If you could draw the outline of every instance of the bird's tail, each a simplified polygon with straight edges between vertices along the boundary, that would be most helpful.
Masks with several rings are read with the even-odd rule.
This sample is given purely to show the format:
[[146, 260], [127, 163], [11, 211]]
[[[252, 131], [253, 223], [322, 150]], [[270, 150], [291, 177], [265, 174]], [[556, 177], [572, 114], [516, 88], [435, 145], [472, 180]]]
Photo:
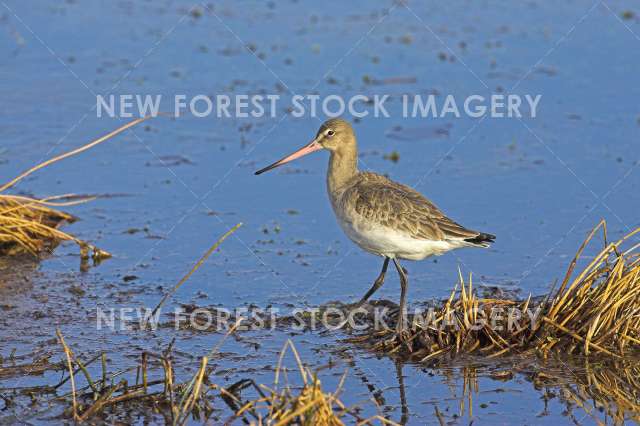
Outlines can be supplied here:
[[485, 233], [478, 233], [478, 235], [470, 238], [466, 238], [464, 241], [474, 246], [488, 248], [495, 240], [496, 236], [491, 234]]

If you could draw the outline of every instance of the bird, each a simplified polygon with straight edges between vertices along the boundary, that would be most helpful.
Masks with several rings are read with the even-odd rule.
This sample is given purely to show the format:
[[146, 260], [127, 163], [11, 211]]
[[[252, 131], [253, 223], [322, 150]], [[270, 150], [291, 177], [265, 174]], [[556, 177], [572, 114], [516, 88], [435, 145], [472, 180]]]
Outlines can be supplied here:
[[400, 297], [399, 312], [396, 328], [396, 334], [402, 336], [406, 333], [408, 278], [399, 260], [419, 261], [432, 256], [438, 256], [455, 249], [467, 247], [487, 248], [496, 240], [494, 235], [469, 229], [449, 218], [433, 203], [415, 189], [373, 172], [358, 170], [358, 146], [354, 130], [349, 122], [340, 118], [332, 118], [322, 124], [311, 142], [289, 155], [255, 172], [258, 175], [320, 150], [329, 151], [330, 155], [326, 178], [327, 191], [333, 211], [342, 230], [361, 249], [384, 259], [381, 271], [371, 287], [355, 306], [360, 308], [383, 285], [388, 266], [392, 260], [400, 280]]

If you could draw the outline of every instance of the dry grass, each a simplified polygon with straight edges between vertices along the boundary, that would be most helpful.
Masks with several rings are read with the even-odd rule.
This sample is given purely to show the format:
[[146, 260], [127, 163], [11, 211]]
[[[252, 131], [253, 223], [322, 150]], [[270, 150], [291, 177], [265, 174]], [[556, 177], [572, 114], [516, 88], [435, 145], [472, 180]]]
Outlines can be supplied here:
[[242, 226], [241, 222], [230, 229], [217, 240], [194, 265], [187, 274], [185, 274], [175, 286], [168, 292], [167, 292], [153, 310], [151, 314], [153, 318], [157, 312], [171, 295], [176, 292], [205, 262], [225, 240]]
[[[110, 423], [124, 413], [147, 416], [152, 413], [163, 417], [166, 424], [179, 425], [198, 422], [210, 424], [294, 425], [397, 424], [380, 415], [364, 418], [358, 417], [354, 408], [346, 408], [339, 398], [342, 383], [330, 394], [324, 390], [316, 374], [305, 367], [291, 342], [287, 342], [281, 353], [276, 369], [276, 377], [272, 386], [256, 385], [253, 379], [244, 379], [224, 388], [211, 380], [216, 377], [214, 368], [208, 366], [223, 342], [218, 343], [208, 355], [199, 359], [199, 366], [188, 381], [178, 382], [175, 373], [176, 362], [171, 344], [160, 355], [143, 351], [136, 366], [109, 372], [105, 353], [82, 362], [67, 346], [59, 333], [58, 338], [64, 350], [64, 356], [56, 366], [56, 370], [65, 363], [68, 373], [58, 385], [19, 389], [32, 397], [36, 395], [56, 394], [62, 385], [71, 384], [72, 392], [54, 397], [47, 405], [56, 400], [67, 405], [66, 416], [82, 423]], [[544, 363], [535, 363], [526, 357], [511, 357], [495, 364], [479, 363], [466, 363], [460, 368], [441, 369], [442, 379], [450, 385], [453, 393], [450, 397], [439, 395], [444, 400], [458, 400], [457, 410], [441, 412], [435, 405], [433, 423], [446, 424], [462, 417], [475, 418], [476, 396], [488, 390], [479, 383], [480, 377], [489, 377], [500, 382], [512, 380], [516, 374], [529, 381], [545, 402], [555, 399], [566, 407], [562, 414], [580, 424], [588, 416], [597, 424], [622, 424], [640, 421], [640, 368], [635, 360], [608, 360], [593, 363], [588, 357], [580, 357], [569, 362], [553, 355]], [[291, 385], [286, 378], [288, 370], [282, 367], [282, 360], [287, 350], [294, 354], [302, 386]], [[102, 359], [102, 374], [92, 378], [87, 368]], [[399, 385], [402, 404], [406, 404], [406, 394], [411, 388], [405, 389], [400, 369]], [[240, 395], [249, 390], [255, 396], [246, 401]], [[234, 414], [221, 416], [226, 406]], [[126, 379], [135, 374], [135, 382]]]
[[[71, 392], [54, 399], [61, 401], [71, 400], [71, 406], [66, 415], [79, 423], [106, 418], [110, 415], [126, 410], [162, 414], [167, 424], [178, 425], [186, 424], [191, 418], [202, 421], [207, 421], [213, 413], [213, 391], [224, 392], [224, 389], [210, 382], [209, 378], [213, 369], [208, 366], [210, 356], [201, 357], [199, 367], [193, 377], [184, 382], [176, 382], [174, 366], [173, 342], [161, 353], [142, 352], [137, 366], [108, 372], [106, 352], [96, 356], [84, 363], [69, 349], [61, 333], [57, 331], [58, 339], [64, 350], [68, 376], [55, 386], [45, 386], [47, 391], [55, 391], [67, 382], [71, 382]], [[87, 367], [102, 359], [102, 375], [98, 378], [92, 377]], [[86, 384], [79, 388], [76, 377], [79, 373], [83, 374]], [[135, 372], [135, 383], [129, 383], [123, 376]], [[210, 355], [215, 354], [219, 348], [219, 344], [211, 350]], [[222, 340], [235, 331], [237, 323]], [[163, 370], [161, 376], [156, 375], [157, 369]], [[154, 380], [149, 379], [150, 373], [154, 373]], [[38, 389], [29, 389], [32, 393]]]
[[[246, 403], [236, 412], [236, 417], [246, 419], [246, 415], [250, 414], [253, 418], [249, 423], [256, 425], [271, 425], [280, 426], [296, 424], [300, 425], [337, 426], [344, 424], [341, 419], [348, 411], [338, 397], [341, 385], [335, 393], [325, 393], [317, 376], [304, 367], [297, 351], [291, 341], [287, 341], [281, 353], [276, 371], [274, 387], [270, 388], [264, 385], [258, 386], [254, 385], [260, 396], [256, 399]], [[279, 390], [279, 380], [282, 373], [282, 361], [288, 347], [296, 359], [302, 384], [301, 389], [295, 389], [287, 383], [283, 388]]]
[[[215, 398], [224, 401], [235, 413], [226, 423], [239, 419], [247, 423], [258, 425], [308, 425], [331, 426], [343, 425], [341, 418], [350, 411], [338, 400], [339, 390], [332, 394], [324, 392], [316, 375], [304, 367], [297, 351], [291, 341], [287, 341], [279, 357], [273, 389], [263, 385], [258, 386], [252, 379], [241, 380], [226, 389], [210, 381], [214, 369], [209, 367], [209, 360], [216, 355], [226, 338], [235, 332], [243, 320], [239, 318], [219, 343], [205, 356], [201, 358], [199, 368], [190, 380], [176, 384], [172, 353], [173, 341], [161, 355], [143, 351], [137, 368], [135, 384], [131, 385], [123, 379], [116, 382], [115, 378], [132, 370], [131, 368], [108, 374], [105, 353], [101, 357], [103, 361], [101, 380], [92, 378], [86, 367], [100, 358], [96, 356], [85, 364], [71, 352], [59, 330], [57, 336], [65, 355], [68, 377], [57, 385], [46, 390], [57, 389], [69, 380], [72, 393], [60, 397], [64, 400], [71, 399], [71, 408], [67, 415], [77, 422], [86, 422], [100, 416], [108, 416], [107, 410], [117, 411], [124, 402], [129, 410], [134, 403], [143, 411], [159, 412], [165, 417], [165, 421], [175, 426], [187, 424], [190, 419], [207, 422], [211, 420]], [[282, 368], [282, 361], [289, 348], [296, 359], [303, 386], [298, 391], [287, 383], [279, 390], [280, 376], [286, 377], [286, 370]], [[161, 300], [154, 312], [196, 271], [227, 237], [234, 233], [242, 224], [238, 224], [218, 239], [182, 279]], [[248, 402], [241, 400], [240, 391], [252, 386], [259, 397]], [[152, 363], [162, 368], [162, 378], [149, 381], [149, 368]], [[88, 384], [78, 390], [75, 377], [81, 371]], [[363, 420], [354, 415], [364, 425], [376, 419], [388, 424], [393, 423], [379, 416]]]
[[51, 250], [59, 241], [74, 241], [79, 244], [83, 243], [70, 235], [57, 229], [59, 225], [65, 222], [71, 223], [76, 219], [68, 214], [51, 208], [50, 200], [40, 200], [24, 197], [0, 194], [0, 255], [17, 255], [25, 252], [37, 256], [47, 249]]
[[[603, 221], [590, 233], [574, 258], [558, 288], [545, 298], [520, 300], [478, 298], [470, 278], [467, 283], [460, 277], [460, 293], [454, 290], [449, 298], [434, 310], [429, 323], [422, 322], [415, 316], [408, 344], [399, 341], [393, 330], [384, 330], [349, 340], [371, 345], [379, 351], [418, 361], [439, 360], [461, 354], [477, 356], [486, 364], [486, 359], [502, 356], [500, 363], [508, 365], [502, 374], [493, 374], [497, 380], [510, 380], [515, 372], [526, 376], [538, 390], [543, 390], [566, 405], [569, 416], [576, 407], [599, 423], [604, 418], [615, 424], [622, 424], [627, 420], [640, 421], [640, 371], [636, 362], [640, 340], [640, 254], [636, 252], [640, 244], [625, 249], [638, 230], [613, 243], [607, 242], [606, 229]], [[332, 426], [355, 422], [359, 424], [394, 424], [382, 416], [362, 419], [353, 408], [344, 406], [340, 399], [344, 377], [334, 392], [327, 392], [315, 373], [306, 368], [290, 340], [282, 349], [276, 368], [273, 386], [257, 385], [251, 377], [224, 387], [213, 382], [215, 368], [209, 366], [209, 360], [219, 354], [220, 342], [205, 356], [199, 359], [197, 371], [187, 381], [178, 381], [174, 370], [173, 343], [161, 354], [141, 353], [139, 365], [108, 373], [104, 353], [101, 378], [91, 378], [87, 366], [101, 359], [99, 355], [83, 363], [67, 346], [62, 335], [57, 335], [66, 355], [55, 367], [66, 364], [67, 377], [55, 386], [43, 386], [39, 391], [54, 393], [65, 383], [71, 383], [71, 393], [54, 398], [69, 404], [67, 415], [79, 422], [110, 419], [122, 412], [156, 413], [163, 416], [167, 424], [180, 425], [193, 421], [211, 422], [224, 403], [233, 412], [225, 423], [239, 422], [256, 425], [311, 425]], [[499, 330], [480, 320], [495, 308], [537, 312], [535, 321], [525, 318], [517, 319], [515, 328]], [[469, 411], [472, 418], [473, 394], [479, 392], [477, 371], [471, 366], [464, 368], [464, 397], [460, 401], [460, 412]], [[605, 247], [590, 260], [580, 259], [598, 231], [602, 232]], [[299, 378], [297, 386], [290, 383], [282, 361], [289, 350], [295, 359]], [[178, 284], [176, 290], [198, 268], [215, 249], [217, 242]], [[435, 418], [445, 423], [444, 415], [436, 407]], [[532, 362], [535, 355], [546, 357], [548, 362]], [[123, 377], [134, 372], [135, 382], [130, 383]], [[588, 263], [579, 273], [575, 273], [578, 263]], [[86, 384], [80, 386], [77, 378], [81, 373]], [[240, 319], [227, 335], [233, 334], [240, 323]], [[243, 391], [251, 392], [249, 399], [243, 398]], [[235, 231], [235, 227], [219, 240]]]
[[[561, 285], [546, 298], [518, 300], [480, 298], [474, 291], [471, 276], [466, 283], [460, 274], [460, 292], [454, 289], [449, 299], [443, 302], [440, 307], [424, 315], [410, 316], [411, 326], [404, 342], [390, 328], [349, 339], [354, 342], [362, 343], [386, 354], [397, 354], [419, 361], [465, 354], [476, 354], [489, 357], [532, 351], [544, 357], [553, 350], [568, 355], [588, 355], [594, 353], [613, 358], [619, 358], [640, 352], [640, 254], [637, 245], [623, 249], [640, 230], [635, 230], [616, 242], [607, 242], [606, 225], [601, 221], [588, 236], [571, 263]], [[585, 249], [599, 230], [603, 233], [604, 247], [578, 275], [574, 271]], [[500, 322], [491, 321], [497, 314]]]
[[[381, 424], [397, 424], [381, 416], [364, 419], [360, 418], [341, 403], [338, 397], [341, 386], [333, 393], [327, 393], [323, 390], [318, 377], [304, 366], [293, 344], [289, 340], [282, 351], [279, 359], [273, 388], [263, 385], [258, 385], [251, 379], [244, 379], [224, 388], [211, 380], [215, 369], [209, 366], [209, 360], [217, 354], [224, 339], [235, 331], [241, 323], [237, 322], [207, 356], [201, 358], [196, 372], [188, 381], [176, 382], [172, 342], [161, 354], [143, 352], [136, 367], [109, 373], [107, 369], [106, 355], [97, 356], [84, 363], [72, 353], [58, 330], [58, 339], [64, 350], [68, 376], [54, 387], [46, 387], [47, 391], [55, 390], [69, 381], [71, 385], [71, 392], [55, 399], [71, 403], [66, 412], [67, 416], [80, 423], [102, 419], [107, 421], [112, 415], [123, 412], [157, 413], [163, 416], [166, 424], [183, 425], [193, 421], [208, 423], [222, 421], [214, 416], [214, 407], [221, 408], [220, 401], [235, 413], [223, 423], [228, 424], [241, 420], [244, 424], [278, 426], [295, 425], [343, 426], [342, 418], [349, 414], [358, 424], [367, 425], [375, 421]], [[301, 388], [296, 388], [287, 383], [279, 387], [279, 378], [287, 374], [281, 363], [288, 347], [294, 355], [303, 384]], [[104, 360], [101, 378], [90, 377], [87, 367], [100, 359]], [[249, 388], [254, 390], [257, 397], [248, 401], [242, 401], [241, 392]], [[136, 371], [135, 383], [129, 383], [121, 376]], [[79, 388], [77, 377], [81, 372], [87, 384]], [[162, 374], [158, 377], [157, 369], [162, 369]], [[148, 379], [153, 372], [154, 379]], [[32, 393], [37, 389], [29, 389]]]
[[72, 241], [80, 246], [82, 258], [86, 260], [91, 257], [97, 262], [111, 256], [106, 252], [101, 250], [58, 229], [62, 224], [74, 222], [75, 218], [68, 214], [57, 209], [91, 201], [94, 197], [77, 197], [72, 194], [50, 197], [42, 199], [24, 196], [11, 195], [6, 192], [26, 177], [43, 168], [92, 148], [106, 141], [128, 129], [146, 120], [151, 117], [144, 117], [132, 121], [105, 135], [81, 147], [38, 164], [0, 187], [0, 256], [8, 256], [26, 253], [38, 257], [52, 250], [62, 241]]
[[[212, 400], [208, 397], [208, 393], [216, 390], [230, 395], [225, 389], [211, 383], [208, 378], [212, 372], [208, 365], [210, 358], [219, 352], [220, 347], [227, 337], [235, 332], [242, 320], [238, 320], [218, 344], [214, 346], [207, 356], [202, 357], [197, 372], [189, 381], [182, 383], [175, 383], [172, 353], [173, 341], [162, 354], [158, 355], [147, 352], [142, 353], [136, 376], [136, 384], [132, 387], [124, 380], [106, 387], [107, 379], [105, 356], [103, 353], [103, 368], [102, 379], [98, 382], [100, 386], [91, 378], [85, 366], [72, 354], [59, 330], [57, 334], [66, 356], [72, 391], [72, 416], [75, 421], [83, 422], [98, 415], [111, 406], [117, 406], [124, 402], [136, 402], [147, 408], [160, 406], [164, 407], [166, 422], [174, 425], [182, 425], [187, 423], [191, 417], [201, 420], [208, 420], [212, 413]], [[238, 223], [218, 239], [180, 281], [170, 291], [166, 293], [153, 311], [151, 318], [168, 298], [194, 274], [226, 239], [243, 225]], [[81, 415], [77, 401], [73, 366], [74, 362], [84, 374], [91, 390], [84, 396], [84, 400], [91, 398], [92, 403], [87, 405]], [[163, 379], [148, 383], [148, 370], [150, 357], [160, 364], [163, 370]], [[162, 391], [153, 392], [148, 389], [157, 385], [162, 385]]]

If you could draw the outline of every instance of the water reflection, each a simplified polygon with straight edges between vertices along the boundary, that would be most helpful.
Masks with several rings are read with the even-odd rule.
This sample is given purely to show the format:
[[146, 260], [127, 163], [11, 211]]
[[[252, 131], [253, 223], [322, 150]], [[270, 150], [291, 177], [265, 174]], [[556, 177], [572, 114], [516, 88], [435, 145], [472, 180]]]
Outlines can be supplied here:
[[[470, 360], [452, 369], [422, 369], [416, 365], [394, 359], [400, 409], [399, 423], [404, 425], [416, 420], [411, 416], [421, 410], [416, 401], [407, 400], [418, 391], [411, 385], [407, 386], [405, 373], [436, 374], [447, 385], [442, 388], [449, 390], [449, 394], [442, 394], [427, 403], [434, 405], [433, 417], [442, 424], [459, 419], [478, 419], [479, 409], [487, 409], [487, 404], [479, 402], [477, 397], [489, 393], [504, 393], [506, 388], [496, 388], [490, 385], [497, 381], [506, 384], [527, 383], [539, 394], [538, 398], [544, 402], [544, 409], [536, 416], [555, 418], [559, 415], [571, 417], [576, 424], [582, 424], [587, 418], [597, 423], [621, 425], [629, 421], [640, 422], [640, 368], [636, 360], [621, 360], [617, 362], [597, 362], [586, 360], [574, 360], [570, 364], [556, 359], [542, 363], [536, 359], [511, 360], [490, 365], [483, 361], [476, 363]], [[442, 409], [447, 402], [453, 401], [457, 410]]]

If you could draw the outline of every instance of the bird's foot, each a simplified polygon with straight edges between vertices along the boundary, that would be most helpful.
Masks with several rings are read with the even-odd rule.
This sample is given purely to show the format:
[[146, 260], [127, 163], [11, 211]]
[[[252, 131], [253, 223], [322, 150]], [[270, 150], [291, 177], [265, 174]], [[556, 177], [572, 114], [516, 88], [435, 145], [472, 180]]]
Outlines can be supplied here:
[[396, 329], [391, 336], [385, 339], [382, 344], [384, 348], [390, 349], [394, 352], [398, 351], [402, 352], [406, 350], [408, 353], [412, 353], [412, 339], [409, 331], [405, 329], [401, 330]]
[[399, 322], [396, 327], [395, 334], [394, 338], [398, 344], [406, 349], [409, 353], [412, 352], [412, 341], [411, 334], [409, 329], [405, 327], [403, 322]]
[[396, 333], [399, 339], [404, 342], [405, 341], [407, 341], [410, 337], [410, 330], [406, 328], [398, 328], [397, 330], [396, 328]]

